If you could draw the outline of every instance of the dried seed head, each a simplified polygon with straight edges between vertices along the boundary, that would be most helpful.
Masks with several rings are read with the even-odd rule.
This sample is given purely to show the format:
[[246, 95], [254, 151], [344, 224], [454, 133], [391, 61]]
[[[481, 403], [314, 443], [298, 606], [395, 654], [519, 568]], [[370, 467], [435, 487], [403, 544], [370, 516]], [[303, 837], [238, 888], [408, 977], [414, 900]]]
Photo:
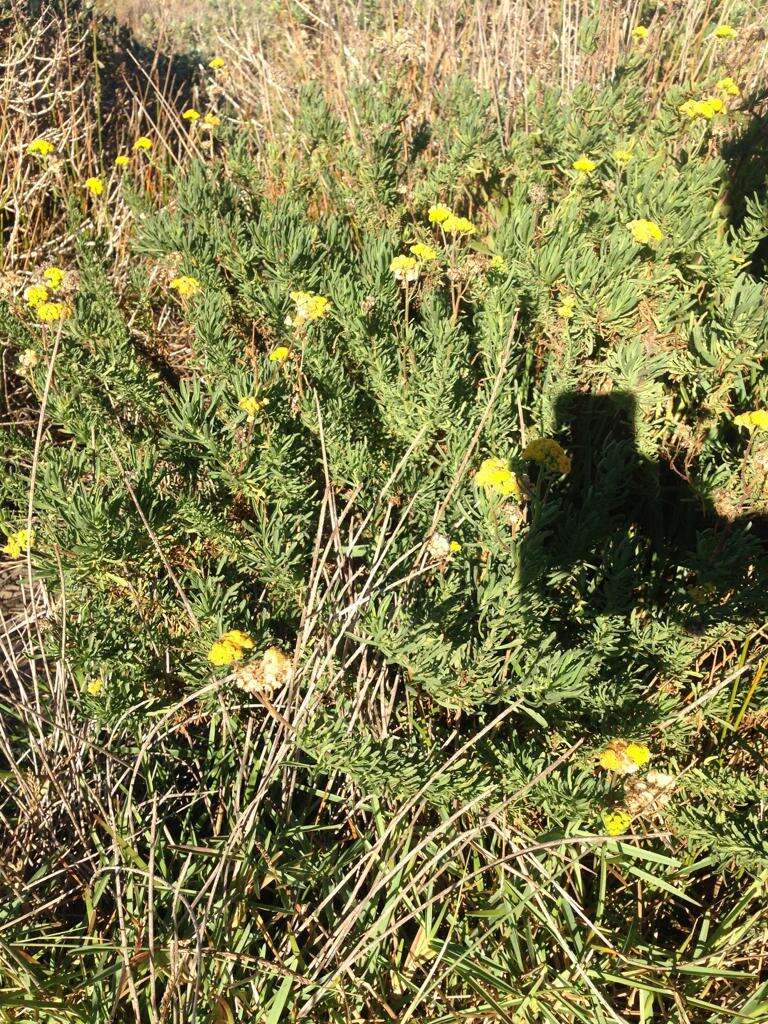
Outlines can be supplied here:
[[625, 805], [632, 816], [661, 814], [669, 804], [676, 785], [676, 777], [659, 771], [651, 770], [643, 776], [634, 776], [628, 780], [625, 786]]

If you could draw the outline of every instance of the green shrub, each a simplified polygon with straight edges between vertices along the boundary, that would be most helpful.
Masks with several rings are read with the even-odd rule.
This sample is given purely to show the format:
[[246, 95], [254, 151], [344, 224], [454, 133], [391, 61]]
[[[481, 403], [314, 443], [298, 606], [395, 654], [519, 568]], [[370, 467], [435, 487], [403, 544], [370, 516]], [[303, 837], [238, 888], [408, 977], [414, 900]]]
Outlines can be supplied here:
[[[672, 797], [635, 814], [635, 834], [661, 833], [690, 863], [703, 856], [719, 870], [766, 871], [768, 847], [759, 819], [766, 786], [752, 766], [729, 766], [730, 724], [765, 698], [765, 683], [744, 668], [765, 614], [768, 431], [735, 423], [737, 415], [768, 408], [768, 320], [759, 251], [768, 216], [756, 177], [737, 220], [730, 199], [736, 164], [715, 153], [723, 137], [736, 153], [746, 117], [734, 109], [711, 120], [687, 120], [677, 110], [689, 94], [672, 89], [658, 113], [648, 114], [630, 69], [615, 87], [529, 102], [529, 129], [504, 140], [486, 97], [462, 80], [443, 99], [444, 117], [425, 132], [410, 120], [408, 100], [394, 85], [362, 87], [350, 97], [352, 129], [341, 123], [317, 89], [306, 93], [298, 117], [270, 147], [226, 125], [215, 134], [207, 157], [162, 177], [160, 191], [144, 192], [138, 172], [119, 183], [134, 211], [129, 260], [117, 263], [109, 236], [81, 227], [63, 298], [72, 316], [42, 327], [18, 294], [2, 306], [0, 325], [14, 363], [29, 350], [40, 362], [18, 374], [41, 407], [44, 431], [5, 429], [12, 470], [2, 483], [8, 534], [25, 527], [32, 480], [32, 566], [67, 612], [65, 631], [50, 623], [43, 637], [50, 656], [62, 652], [83, 692], [78, 714], [108, 730], [129, 721], [138, 734], [188, 698], [211, 723], [223, 715], [235, 746], [253, 715], [291, 725], [295, 821], [326, 786], [389, 813], [423, 799], [432, 825], [464, 807], [472, 814], [504, 813], [535, 836], [600, 836], [603, 812], [629, 801], [625, 776], [597, 768], [597, 757], [617, 738], [648, 745], [652, 767], [671, 776]], [[269, 647], [296, 657], [288, 685], [270, 688], [257, 673]], [[418, 242], [436, 249], [436, 258], [417, 262], [414, 280], [398, 280], [389, 265]], [[211, 646], [232, 629], [249, 634], [253, 648], [233, 647], [229, 665], [211, 665]], [[565, 473], [529, 456], [535, 438], [556, 439], [569, 463]], [[445, 204], [474, 227], [451, 234], [428, 216], [434, 204]], [[291, 864], [320, 853], [277, 828]], [[507, 460], [495, 490], [478, 472], [489, 459]], [[163, 791], [177, 769], [158, 761], [151, 788]], [[331, 305], [302, 323], [312, 303], [295, 293], [326, 297]], [[208, 768], [227, 786], [237, 767]], [[645, 238], [640, 220], [658, 226], [661, 239]], [[572, 169], [583, 154], [597, 164], [592, 172]], [[263, 690], [246, 692], [249, 665]]]

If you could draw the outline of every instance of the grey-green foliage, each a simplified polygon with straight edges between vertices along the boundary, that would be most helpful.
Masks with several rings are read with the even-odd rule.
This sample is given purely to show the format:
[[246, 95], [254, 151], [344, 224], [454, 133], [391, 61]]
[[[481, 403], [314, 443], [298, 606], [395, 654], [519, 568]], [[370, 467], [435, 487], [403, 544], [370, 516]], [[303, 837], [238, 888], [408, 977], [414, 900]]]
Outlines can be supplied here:
[[[610, 794], [587, 770], [594, 751], [617, 734], [638, 737], [663, 750], [665, 722], [685, 710], [691, 680], [723, 639], [742, 640], [764, 615], [765, 552], [751, 523], [766, 511], [765, 442], [733, 425], [733, 416], [768, 401], [764, 370], [768, 325], [757, 251], [767, 222], [765, 204], [751, 196], [741, 223], [729, 223], [723, 200], [728, 164], [704, 151], [700, 126], [682, 126], [674, 97], [650, 120], [632, 83], [529, 101], [530, 129], [504, 141], [491, 98], [458, 81], [443, 100], [443, 115], [423, 138], [409, 119], [408, 99], [392, 86], [368, 85], [350, 94], [355, 128], [348, 130], [316, 88], [307, 91], [282, 147], [266, 147], [272, 182], [243, 136], [221, 144], [213, 158], [178, 171], [163, 202], [136, 193], [129, 275], [114, 282], [98, 245], [81, 247], [73, 317], [65, 322], [45, 414], [51, 431], [37, 467], [34, 564], [77, 614], [66, 637], [68, 658], [80, 673], [106, 673], [117, 689], [166, 676], [191, 688], [209, 679], [208, 646], [226, 628], [251, 632], [257, 654], [271, 643], [292, 649], [313, 581], [323, 597], [309, 651], [340, 638], [351, 661], [334, 701], [306, 725], [304, 747], [322, 772], [344, 771], [363, 790], [397, 801], [423, 788], [437, 807], [542, 770], [553, 734], [582, 746], [584, 758], [569, 810], [575, 820], [591, 822]], [[478, 748], [440, 776], [441, 760], [501, 707], [512, 705], [498, 742], [511, 745], [499, 764]], [[50, 353], [52, 334], [32, 326], [30, 312], [5, 303], [0, 314], [8, 346]], [[6, 434], [17, 475], [3, 485], [8, 529], [22, 518], [31, 440]], [[398, 694], [387, 712], [352, 714], [361, 659]], [[526, 438], [555, 435], [573, 459], [573, 473], [558, 476], [522, 458]], [[506, 459], [521, 481], [521, 496], [502, 498], [474, 485], [473, 474], [486, 457]], [[523, 797], [546, 818], [567, 819], [569, 787], [561, 771]], [[419, 240], [439, 250], [405, 289], [389, 271], [390, 260]], [[428, 205], [439, 199], [477, 222], [475, 234], [448, 238], [427, 219]], [[328, 315], [297, 328], [293, 292], [312, 291], [331, 300]], [[562, 411], [574, 395], [605, 420], [587, 442]], [[664, 237], [654, 249], [637, 243], [627, 225], [638, 218], [658, 222]], [[196, 277], [201, 292], [187, 300], [173, 295], [169, 283], [177, 273]], [[683, 717], [674, 739], [679, 753], [696, 744], [694, 722]], [[461, 549], [442, 556], [424, 548], [434, 530]], [[432, 733], [452, 714], [457, 726], [444, 749]], [[26, 377], [33, 394], [43, 395], [46, 360]], [[583, 151], [599, 162], [589, 176], [570, 169]], [[238, 403], [251, 395], [267, 402], [250, 420]], [[705, 708], [714, 717], [727, 714], [725, 690]], [[348, 520], [335, 537], [332, 517], [350, 500]], [[332, 552], [312, 579], [317, 542]], [[624, 167], [610, 153], [632, 143], [633, 157]], [[278, 345], [292, 350], [285, 363], [269, 358]], [[199, 630], [180, 601], [179, 586], [188, 596]]]

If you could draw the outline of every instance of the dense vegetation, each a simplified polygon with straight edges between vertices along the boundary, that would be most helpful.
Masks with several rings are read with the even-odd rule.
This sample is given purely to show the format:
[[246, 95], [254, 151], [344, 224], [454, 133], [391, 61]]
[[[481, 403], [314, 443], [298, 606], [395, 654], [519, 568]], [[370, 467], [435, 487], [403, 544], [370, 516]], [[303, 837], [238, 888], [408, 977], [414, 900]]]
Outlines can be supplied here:
[[73, 182], [55, 130], [26, 140], [26, 173], [44, 191], [68, 241], [5, 277], [0, 322], [7, 374], [2, 510], [7, 555], [29, 599], [26, 617], [9, 626], [2, 748], [7, 901], [0, 913], [0, 1005], [16, 1020], [351, 1020], [681, 1021], [760, 1020], [768, 1011], [758, 960], [765, 933], [765, 590], [768, 579], [768, 421], [765, 154], [755, 145], [765, 95], [739, 76], [731, 27], [714, 19], [702, 23], [700, 73], [648, 99], [653, 39], [628, 25], [622, 63], [601, 85], [530, 87], [512, 124], [498, 116], [505, 101], [461, 74], [444, 83], [429, 117], [402, 86], [402, 68], [355, 83], [342, 110], [317, 78], [265, 137], [227, 105], [226, 61], [206, 67], [198, 97], [180, 104], [172, 138], [143, 123]]

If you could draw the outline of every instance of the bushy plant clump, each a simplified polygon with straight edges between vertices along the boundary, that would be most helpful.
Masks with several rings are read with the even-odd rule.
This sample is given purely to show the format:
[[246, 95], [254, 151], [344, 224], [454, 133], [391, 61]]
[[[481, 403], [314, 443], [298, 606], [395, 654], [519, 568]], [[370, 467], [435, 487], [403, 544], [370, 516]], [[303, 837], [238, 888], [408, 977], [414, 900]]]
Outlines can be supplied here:
[[[767, 214], [755, 198], [738, 226], [728, 220], [726, 162], [701, 154], [711, 124], [684, 119], [679, 91], [649, 120], [631, 86], [577, 94], [566, 107], [543, 102], [532, 130], [501, 145], [483, 96], [458, 82], [426, 153], [409, 131], [407, 101], [393, 88], [361, 89], [355, 97], [357, 129], [351, 136], [312, 91], [266, 182], [248, 154], [248, 138], [224, 136], [212, 157], [167, 180], [162, 203], [148, 202], [128, 178], [135, 218], [129, 274], [116, 282], [100, 238], [88, 236], [47, 302], [20, 298], [3, 306], [3, 328], [50, 426], [35, 466], [33, 563], [70, 608], [65, 653], [79, 680], [104, 679], [99, 715], [106, 718], [142, 695], [160, 703], [216, 678], [210, 647], [229, 629], [249, 634], [248, 658], [272, 646], [325, 661], [317, 682], [321, 693], [300, 740], [326, 770], [347, 770], [362, 788], [399, 798], [421, 787], [447, 737], [445, 708], [459, 711], [459, 736], [504, 706], [515, 705], [502, 730], [434, 789], [437, 803], [460, 799], [480, 784], [513, 788], [563, 743], [583, 745], [566, 797], [539, 786], [533, 802], [546, 819], [591, 821], [610, 788], [589, 763], [594, 750], [618, 734], [646, 739], [680, 766], [697, 728], [693, 720], [677, 725], [696, 690], [696, 670], [719, 646], [748, 638], [764, 614], [765, 557], [759, 521], [768, 507], [765, 354], [768, 332], [758, 253]], [[6, 431], [19, 472], [5, 478], [8, 532], [24, 522], [34, 435]], [[385, 671], [388, 714], [347, 729], [363, 677]], [[726, 686], [707, 709], [725, 716], [732, 689]]]
[[40, 410], [42, 429], [4, 428], [8, 472], [1, 485], [8, 542], [66, 607], [66, 630], [50, 625], [42, 638], [51, 657], [61, 651], [82, 691], [80, 715], [102, 730], [127, 721], [140, 737], [148, 721], [191, 699], [205, 722], [225, 713], [229, 738], [209, 740], [238, 746], [252, 716], [286, 730], [292, 767], [307, 788], [326, 786], [390, 811], [423, 799], [436, 822], [458, 811], [505, 813], [508, 824], [540, 835], [655, 835], [721, 869], [766, 870], [768, 848], [759, 817], [766, 789], [746, 747], [736, 762], [728, 755], [731, 731], [765, 697], [765, 683], [745, 667], [764, 621], [768, 500], [768, 340], [763, 245], [768, 223], [759, 164], [739, 150], [747, 115], [717, 74], [693, 90], [672, 89], [657, 113], [647, 112], [629, 66], [614, 86], [530, 102], [528, 129], [503, 139], [487, 97], [460, 79], [443, 99], [440, 121], [416, 125], [398, 85], [359, 87], [344, 124], [315, 89], [305, 93], [298, 115], [267, 150], [245, 130], [211, 123], [198, 159], [171, 173], [152, 149], [136, 152], [119, 185], [133, 212], [129, 260], [118, 263], [105, 234], [83, 230], [61, 277], [42, 265], [26, 284], [44, 292], [11, 295], [0, 308], [0, 330], [15, 373]]

